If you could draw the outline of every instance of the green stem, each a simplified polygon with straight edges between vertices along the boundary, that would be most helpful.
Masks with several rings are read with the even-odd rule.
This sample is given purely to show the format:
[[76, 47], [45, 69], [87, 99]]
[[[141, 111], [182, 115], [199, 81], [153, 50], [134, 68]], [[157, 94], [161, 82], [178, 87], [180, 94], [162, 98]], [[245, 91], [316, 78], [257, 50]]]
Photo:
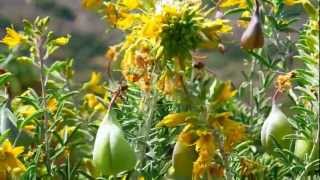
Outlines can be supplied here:
[[35, 42], [36, 48], [36, 53], [37, 59], [40, 64], [40, 74], [41, 92], [42, 106], [44, 113], [44, 138], [45, 144], [46, 164], [49, 175], [50, 173], [50, 157], [48, 157], [49, 155], [49, 134], [48, 130], [49, 126], [49, 118], [47, 113], [46, 88], [46, 81], [45, 62], [44, 55], [43, 42], [44, 42], [42, 38], [40, 37], [38, 38], [37, 38]]
[[139, 153], [138, 157], [140, 166], [142, 166], [144, 163], [145, 159], [145, 155], [147, 147], [146, 148], [147, 144], [146, 142], [149, 140], [149, 132], [151, 128], [152, 124], [154, 109], [155, 104], [156, 100], [156, 96], [152, 95], [148, 95], [146, 102], [149, 102], [147, 106], [148, 107], [147, 112], [147, 113], [144, 119], [145, 119], [144, 123], [140, 129], [139, 132], [139, 136], [143, 137], [141, 143], [138, 143], [141, 145], [138, 145]]
[[256, 65], [256, 61], [254, 57], [252, 60], [252, 62], [250, 72], [250, 83], [249, 81], [250, 85], [250, 103], [251, 109], [250, 113], [250, 117], [253, 121], [254, 110], [254, 106], [253, 102], [254, 104], [253, 98], [254, 100], [254, 88], [253, 84], [255, 72]]

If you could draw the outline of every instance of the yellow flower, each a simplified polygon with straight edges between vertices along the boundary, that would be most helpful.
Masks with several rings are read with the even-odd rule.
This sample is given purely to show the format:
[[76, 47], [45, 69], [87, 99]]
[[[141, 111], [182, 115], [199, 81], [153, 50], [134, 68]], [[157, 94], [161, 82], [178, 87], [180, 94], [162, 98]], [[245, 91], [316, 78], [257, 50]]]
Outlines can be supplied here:
[[223, 102], [228, 100], [233, 97], [236, 93], [238, 91], [234, 90], [233, 90], [232, 86], [231, 81], [226, 81], [228, 82], [223, 83], [218, 90], [217, 95], [215, 99], [215, 100], [219, 102]]
[[157, 83], [157, 89], [166, 95], [171, 95], [179, 90], [183, 85], [182, 86], [182, 82], [183, 84], [181, 75], [175, 73], [171, 73], [167, 71], [160, 76], [160, 77]]
[[127, 8], [131, 10], [134, 9], [138, 8], [140, 4], [140, 0], [122, 0], [122, 4], [127, 7]]
[[105, 54], [105, 58], [108, 60], [109, 60], [113, 61], [116, 60], [117, 52], [117, 50], [115, 46], [111, 46], [106, 52]]
[[[178, 141], [188, 145], [193, 145], [196, 141], [197, 136], [196, 131], [192, 129], [190, 131], [188, 127], [193, 126], [190, 124], [189, 123], [179, 135], [178, 137]], [[186, 129], [187, 127], [187, 131]]]
[[61, 46], [63, 46], [69, 43], [70, 36], [69, 38], [69, 36], [63, 36], [65, 37], [61, 36], [63, 37], [59, 37], [54, 40], [53, 41], [54, 44]]
[[246, 0], [221, 0], [220, 3], [221, 1], [220, 6], [222, 8], [227, 8], [237, 6], [241, 8], [246, 8], [247, 6]]
[[23, 105], [18, 108], [17, 112], [22, 115], [22, 116], [26, 118], [31, 116], [38, 111], [33, 107], [35, 106], [29, 105]]
[[214, 33], [228, 33], [232, 31], [232, 27], [229, 25], [230, 21], [225, 19], [217, 19], [213, 21], [209, 21], [204, 24], [204, 27], [205, 31], [206, 31], [212, 34], [212, 33], [216, 34]]
[[220, 40], [219, 39], [219, 35], [228, 33], [232, 32], [232, 28], [229, 24], [230, 22], [229, 20], [221, 19], [217, 19], [213, 21], [209, 20], [203, 23], [201, 32], [202, 31], [203, 32], [205, 36], [204, 37], [200, 47], [205, 48], [217, 48]]
[[169, 5], [165, 5], [167, 4], [163, 5], [163, 12], [162, 12], [164, 15], [169, 17], [178, 16], [181, 14], [177, 7], [172, 5], [171, 6]]
[[291, 88], [292, 86], [292, 79], [296, 74], [294, 72], [291, 72], [287, 73], [283, 75], [279, 75], [276, 80], [276, 88], [277, 88], [279, 92], [283, 92]]
[[87, 103], [88, 107], [97, 111], [101, 111], [105, 109], [103, 105], [104, 104], [102, 104], [98, 101], [97, 96], [91, 93], [87, 93], [89, 94], [86, 94], [84, 98], [85, 98], [85, 102]]
[[246, 135], [246, 126], [243, 124], [239, 122], [234, 121], [230, 119], [231, 113], [227, 112], [223, 112], [223, 113], [218, 114], [212, 119], [210, 119], [211, 125], [216, 128], [220, 129], [224, 135], [225, 136], [224, 147], [225, 152], [231, 152], [235, 144], [245, 139]]
[[143, 73], [137, 66], [136, 68], [136, 62], [134, 57], [135, 53], [131, 50], [127, 50], [124, 55], [123, 59], [121, 62], [121, 67], [122, 73], [126, 79], [127, 80], [131, 82], [136, 82], [142, 77]]
[[194, 162], [193, 167], [193, 179], [199, 179], [206, 171], [210, 167], [211, 161], [213, 157], [215, 149], [214, 137], [213, 137], [212, 133], [211, 133], [207, 131], [200, 131], [200, 129], [197, 133], [199, 137], [197, 141], [196, 140], [196, 145], [195, 149], [198, 153], [198, 157], [196, 161]]
[[192, 113], [190, 112], [184, 112], [180, 113], [173, 113], [166, 116], [155, 126], [158, 127], [164, 126], [168, 127], [174, 127], [180, 124], [185, 123], [191, 120], [192, 120]]
[[101, 2], [101, 0], [82, 0], [82, 7], [86, 8], [87, 9], [92, 9], [98, 7], [98, 6]]
[[57, 110], [58, 100], [57, 102], [56, 98], [50, 98], [47, 103], [47, 109], [51, 112], [53, 113], [54, 112]]
[[142, 36], [146, 37], [147, 38], [151, 38], [156, 39], [161, 32], [162, 31], [162, 27], [161, 25], [162, 21], [162, 17], [160, 16], [155, 16], [149, 17], [151, 16], [140, 16], [141, 19], [144, 24], [141, 30]]
[[136, 19], [137, 15], [128, 12], [128, 9], [124, 8], [125, 7], [116, 8], [115, 4], [108, 2], [105, 6], [105, 11], [108, 22], [120, 29], [123, 30], [125, 30], [131, 27], [134, 23]]
[[62, 139], [64, 136], [68, 136], [72, 134], [75, 129], [75, 126], [64, 126], [64, 128], [60, 130], [58, 134], [59, 134], [59, 135]]
[[22, 43], [23, 39], [23, 36], [21, 35], [12, 28], [8, 28], [7, 26], [6, 30], [6, 34], [5, 36], [0, 42], [6, 44], [10, 49], [15, 47]]
[[2, 143], [2, 144], [0, 148], [0, 178], [7, 179], [8, 175], [8, 173], [14, 175], [21, 174], [17, 172], [24, 172], [26, 169], [24, 165], [17, 157], [24, 151], [24, 147], [20, 146], [21, 147], [13, 147], [8, 139]]
[[116, 24], [118, 20], [118, 13], [116, 8], [114, 4], [109, 2], [107, 3], [106, 3], [105, 7], [105, 11], [107, 18], [107, 19], [112, 25], [116, 25]]
[[120, 17], [116, 23], [117, 28], [122, 29], [120, 30], [125, 30], [129, 28], [134, 24], [135, 20], [135, 15], [133, 14], [131, 14], [123, 10], [120, 10], [119, 15]]
[[251, 14], [249, 11], [244, 11], [241, 15], [241, 17], [238, 21], [238, 26], [242, 28], [246, 28], [248, 25], [250, 20]]
[[23, 131], [31, 135], [35, 134], [34, 133], [35, 128], [36, 130], [36, 126], [32, 125], [25, 125], [22, 129]]
[[104, 86], [100, 84], [102, 80], [102, 75], [101, 73], [93, 72], [92, 71], [91, 77], [89, 81], [90, 82], [86, 82], [83, 87], [85, 87], [83, 88], [89, 92], [95, 93], [101, 95], [103, 95], [106, 91], [107, 90], [103, 87]]

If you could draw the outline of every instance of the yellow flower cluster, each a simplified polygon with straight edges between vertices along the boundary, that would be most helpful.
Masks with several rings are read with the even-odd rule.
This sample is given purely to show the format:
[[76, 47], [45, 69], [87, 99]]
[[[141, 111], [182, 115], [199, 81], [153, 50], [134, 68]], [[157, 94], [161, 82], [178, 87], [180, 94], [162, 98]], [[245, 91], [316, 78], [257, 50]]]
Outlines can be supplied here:
[[[117, 3], [111, 2], [105, 3], [104, 10], [108, 22], [115, 27], [127, 33], [126, 38], [122, 43], [109, 49], [106, 54], [106, 59], [114, 60], [118, 57], [122, 57], [121, 64], [122, 73], [127, 80], [134, 83], [145, 91], [149, 91], [154, 81], [152, 73], [155, 66], [160, 64], [161, 60], [169, 60], [169, 58], [176, 58], [179, 56], [188, 56], [191, 50], [198, 47], [211, 48], [217, 48], [220, 40], [219, 36], [223, 34], [231, 32], [231, 27], [228, 20], [220, 19], [212, 20], [208, 18], [208, 14], [201, 9], [199, 4], [195, 5], [189, 2], [177, 2], [173, 3], [155, 4], [155, 9], [145, 8], [144, 4], [137, 0], [132, 1], [122, 0]], [[157, 86], [160, 91], [167, 95], [172, 94], [181, 87], [183, 78], [176, 71], [187, 66], [191, 66], [191, 63], [184, 58], [180, 58], [179, 62], [176, 60], [175, 66], [181, 67], [173, 71], [166, 68], [161, 68], [157, 81]], [[182, 36], [182, 41], [175, 45], [176, 40], [171, 38], [180, 38], [176, 36]], [[124, 56], [116, 56], [123, 52]], [[191, 32], [188, 34], [181, 34], [180, 30], [184, 33]], [[184, 26], [182, 31], [179, 28], [180, 26]]]
[[0, 179], [6, 180], [4, 179], [10, 179], [13, 177], [18, 178], [26, 169], [24, 165], [18, 158], [19, 155], [24, 152], [24, 147], [13, 147], [10, 142], [9, 140], [5, 140], [2, 144], [0, 148]]
[[108, 98], [109, 94], [106, 88], [102, 83], [102, 73], [92, 72], [90, 80], [88, 82], [84, 83], [83, 88], [87, 94], [84, 97], [84, 105], [90, 109], [96, 111], [100, 112], [104, 112], [106, 109], [105, 105], [97, 99], [100, 98], [105, 102], [107, 103], [109, 101]]
[[288, 73], [283, 75], [279, 75], [276, 80], [276, 88], [277, 88], [279, 92], [283, 92], [291, 88], [292, 86], [292, 78], [296, 77], [294, 72], [290, 72]]
[[246, 126], [241, 123], [234, 121], [230, 119], [231, 113], [227, 112], [223, 112], [218, 114], [211, 119], [209, 119], [209, 122], [211, 122], [212, 127], [216, 128], [214, 129], [219, 129], [223, 134], [225, 138], [224, 145], [224, 150], [226, 153], [230, 153], [235, 144], [245, 139], [246, 135]]
[[[206, 172], [210, 172], [214, 177], [219, 177], [223, 176], [224, 172], [223, 166], [213, 163], [217, 148], [228, 154], [232, 151], [235, 145], [246, 138], [246, 127], [244, 124], [231, 120], [231, 112], [217, 112], [211, 115], [204, 121], [201, 117], [201, 113], [191, 112], [182, 112], [180, 113], [173, 113], [166, 116], [157, 124], [157, 127], [165, 126], [172, 128], [181, 125], [185, 125], [181, 133], [179, 134], [178, 141], [189, 146], [195, 145], [195, 150], [198, 155], [193, 164], [193, 179], [198, 179]], [[212, 100], [214, 104], [219, 103], [224, 103], [232, 98], [236, 92], [232, 87], [230, 80], [219, 85], [215, 91], [216, 95]], [[223, 138], [223, 143], [219, 138], [214, 132], [218, 132]]]
[[0, 42], [8, 46], [10, 49], [15, 47], [19, 45], [23, 42], [24, 38], [22, 35], [17, 32], [12, 28], [6, 28], [6, 34], [5, 36]]
[[216, 148], [214, 142], [214, 137], [212, 133], [207, 131], [199, 131], [198, 134], [199, 137], [197, 141], [196, 142], [196, 148], [195, 148], [198, 153], [198, 157], [196, 161], [194, 162], [193, 167], [193, 175], [195, 180], [199, 179], [201, 175], [203, 175], [206, 170], [210, 167], [211, 162], [213, 158], [214, 152]]

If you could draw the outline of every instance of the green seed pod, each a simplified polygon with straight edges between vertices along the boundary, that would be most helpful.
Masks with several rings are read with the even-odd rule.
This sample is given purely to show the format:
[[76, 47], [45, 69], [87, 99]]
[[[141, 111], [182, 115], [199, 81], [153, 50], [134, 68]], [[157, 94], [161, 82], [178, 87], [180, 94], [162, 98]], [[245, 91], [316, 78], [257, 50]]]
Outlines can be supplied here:
[[260, 21], [259, 4], [257, 0], [256, 3], [256, 7], [252, 17], [251, 18], [250, 22], [247, 28], [244, 32], [241, 38], [240, 44], [241, 46], [242, 47], [246, 49], [252, 49], [259, 48], [263, 47], [264, 43], [264, 39], [261, 22]]
[[267, 152], [272, 153], [275, 146], [274, 147], [273, 141], [273, 137], [277, 142], [277, 143], [281, 145], [282, 148], [288, 148], [291, 141], [283, 139], [286, 135], [292, 134], [295, 132], [294, 131], [286, 116], [279, 108], [275, 103], [273, 103], [272, 108], [269, 114], [262, 127], [261, 134], [261, 141], [262, 145], [266, 150]]
[[117, 123], [114, 116], [113, 116], [111, 110], [105, 117], [100, 126], [97, 133], [93, 151], [93, 161], [96, 167], [101, 174], [106, 175], [115, 175], [120, 172], [133, 169], [136, 163], [136, 157], [134, 151], [126, 140], [121, 129]]
[[318, 157], [319, 159], [319, 145], [316, 145], [311, 139], [303, 138], [305, 139], [300, 139], [296, 140], [295, 144], [295, 148], [294, 153], [296, 156], [302, 160], [306, 158], [304, 157], [307, 156], [309, 157], [311, 161], [316, 160]]
[[191, 180], [192, 178], [193, 163], [196, 159], [197, 158], [197, 154], [195, 151], [195, 147], [186, 145], [181, 142], [177, 141], [174, 148], [172, 159], [173, 169], [174, 167], [173, 179], [178, 180]]

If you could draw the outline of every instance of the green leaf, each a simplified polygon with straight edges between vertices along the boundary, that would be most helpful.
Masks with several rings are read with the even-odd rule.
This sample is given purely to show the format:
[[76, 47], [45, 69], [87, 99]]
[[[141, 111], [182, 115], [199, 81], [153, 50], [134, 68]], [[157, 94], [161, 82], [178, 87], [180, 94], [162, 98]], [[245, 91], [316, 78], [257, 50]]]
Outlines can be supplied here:
[[0, 75], [0, 87], [4, 85], [9, 79], [12, 75], [10, 72], [6, 72], [6, 73]]

